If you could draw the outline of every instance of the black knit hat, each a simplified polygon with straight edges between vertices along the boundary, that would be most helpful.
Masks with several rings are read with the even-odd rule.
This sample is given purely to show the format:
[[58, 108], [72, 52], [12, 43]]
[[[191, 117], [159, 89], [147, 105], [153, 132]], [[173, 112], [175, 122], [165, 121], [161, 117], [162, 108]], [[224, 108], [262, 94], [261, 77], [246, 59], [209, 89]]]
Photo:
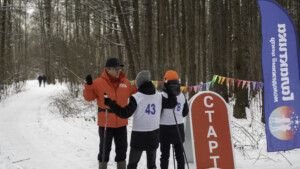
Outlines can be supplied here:
[[107, 59], [105, 67], [123, 67], [124, 65], [119, 63], [119, 60], [116, 58], [111, 58]]

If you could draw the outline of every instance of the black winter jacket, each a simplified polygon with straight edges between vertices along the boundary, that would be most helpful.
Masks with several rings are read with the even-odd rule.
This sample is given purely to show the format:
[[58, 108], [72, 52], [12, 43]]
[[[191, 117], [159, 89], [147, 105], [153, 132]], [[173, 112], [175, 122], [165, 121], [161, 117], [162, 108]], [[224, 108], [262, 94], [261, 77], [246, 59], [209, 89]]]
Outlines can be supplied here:
[[[180, 138], [178, 134], [178, 130], [176, 125], [160, 125], [160, 142], [165, 143], [173, 144], [177, 144], [181, 143]], [[164, 89], [163, 89], [165, 92], [174, 93], [177, 95], [181, 94], [180, 93], [180, 85], [178, 81], [177, 80], [173, 80], [171, 81], [167, 81], [169, 82], [164, 84]], [[182, 144], [185, 141], [184, 124], [178, 124], [178, 126], [180, 134], [182, 140]], [[183, 109], [182, 116], [185, 117], [186, 117], [189, 111], [187, 100], [185, 100], [185, 103]]]

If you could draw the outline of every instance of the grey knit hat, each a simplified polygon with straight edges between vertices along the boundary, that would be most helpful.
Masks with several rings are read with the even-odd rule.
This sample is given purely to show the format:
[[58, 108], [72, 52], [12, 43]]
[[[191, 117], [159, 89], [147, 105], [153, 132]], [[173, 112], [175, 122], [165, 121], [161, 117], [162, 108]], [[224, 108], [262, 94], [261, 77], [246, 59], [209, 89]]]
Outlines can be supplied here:
[[151, 75], [149, 71], [148, 70], [144, 70], [140, 72], [139, 72], [136, 77], [136, 82], [135, 82], [137, 87], [139, 88], [143, 83], [150, 81], [151, 77]]

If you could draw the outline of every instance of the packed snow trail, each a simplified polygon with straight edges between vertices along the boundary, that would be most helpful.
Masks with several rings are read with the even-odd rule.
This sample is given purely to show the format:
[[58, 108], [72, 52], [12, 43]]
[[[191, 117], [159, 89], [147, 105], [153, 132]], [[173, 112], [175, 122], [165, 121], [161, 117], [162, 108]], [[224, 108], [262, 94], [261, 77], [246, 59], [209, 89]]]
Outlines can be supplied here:
[[[99, 142], [98, 129], [96, 122], [90, 121], [85, 121], [84, 118], [78, 118], [74, 117], [63, 119], [61, 115], [57, 112], [50, 112], [49, 105], [52, 101], [51, 97], [57, 95], [67, 89], [66, 84], [46, 85], [46, 87], [38, 87], [38, 80], [34, 81], [28, 81], [25, 90], [15, 95], [11, 96], [6, 100], [0, 104], [0, 169], [90, 169], [98, 169], [98, 163], [97, 159]], [[116, 168], [116, 163], [114, 162], [115, 152], [114, 144], [113, 143], [107, 168], [112, 169]], [[147, 169], [146, 155], [144, 152], [137, 167], [140, 169]], [[132, 120], [129, 120], [129, 124], [127, 129], [128, 133], [128, 142], [129, 144], [132, 126]], [[158, 148], [157, 153], [156, 164], [159, 169], [160, 150]], [[173, 160], [171, 156], [169, 169], [173, 169]], [[128, 158], [130, 148], [128, 145], [127, 158]]]
[[46, 87], [38, 87], [37, 81], [28, 81], [25, 91], [8, 98], [5, 102], [0, 105], [0, 169], [14, 169], [18, 168], [23, 169], [66, 169], [70, 168], [74, 169], [95, 168], [97, 164], [96, 156], [98, 151], [97, 148], [99, 140], [97, 136], [97, 125], [87, 125], [78, 121], [77, 126], [71, 125], [58, 114], [49, 112], [48, 106], [50, 101], [50, 97], [57, 94], [67, 87], [56, 85], [46, 85]]

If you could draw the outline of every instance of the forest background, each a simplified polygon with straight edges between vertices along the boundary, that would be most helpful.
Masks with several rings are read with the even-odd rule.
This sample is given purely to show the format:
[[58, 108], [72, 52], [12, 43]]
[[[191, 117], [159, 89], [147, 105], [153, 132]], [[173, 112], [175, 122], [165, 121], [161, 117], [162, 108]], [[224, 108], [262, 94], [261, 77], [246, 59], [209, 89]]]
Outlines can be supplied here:
[[[91, 74], [94, 78], [99, 77], [104, 69], [106, 59], [110, 57], [117, 57], [125, 65], [124, 69], [128, 79], [133, 80], [140, 70], [147, 69], [151, 71], [152, 79], [161, 81], [165, 72], [170, 69], [178, 71], [181, 80], [181, 84], [185, 86], [192, 86], [211, 81], [214, 75], [218, 75], [235, 79], [263, 82], [261, 63], [261, 28], [259, 8], [256, 0], [0, 0], [0, 86], [0, 100], [4, 97], [6, 89], [4, 85], [17, 85], [28, 79], [35, 79], [40, 74], [47, 74], [47, 83], [66, 82], [71, 84], [70, 91], [78, 94], [78, 89], [82, 84], [74, 74], [84, 79], [87, 74]], [[245, 110], [249, 105], [250, 101], [259, 91], [248, 87], [248, 91], [236, 85], [230, 87], [216, 83], [210, 90], [215, 91], [224, 97], [226, 101], [233, 98], [235, 102], [233, 115], [237, 118], [246, 118]], [[298, 31], [300, 26], [300, 0], [274, 0], [287, 10], [294, 22]], [[186, 97], [190, 97], [195, 93], [191, 90]]]

